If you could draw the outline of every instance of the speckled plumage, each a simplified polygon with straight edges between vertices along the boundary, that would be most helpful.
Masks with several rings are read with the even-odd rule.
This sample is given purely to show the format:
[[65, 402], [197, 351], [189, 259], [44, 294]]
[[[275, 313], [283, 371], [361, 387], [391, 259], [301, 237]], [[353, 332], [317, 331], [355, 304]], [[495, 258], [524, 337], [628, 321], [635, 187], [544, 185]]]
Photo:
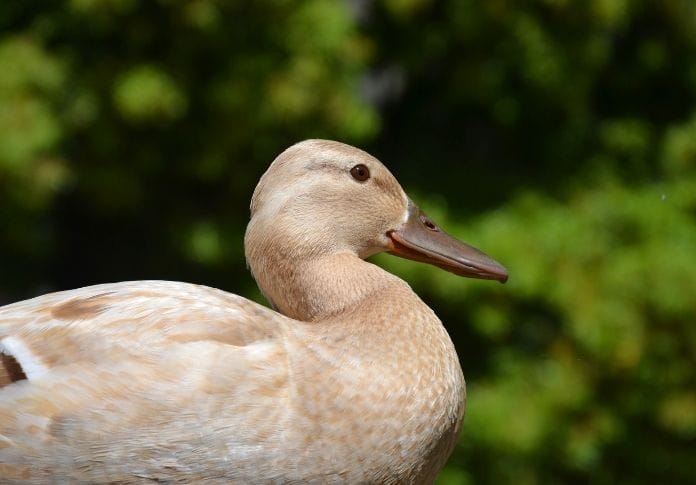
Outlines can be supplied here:
[[[440, 321], [404, 281], [361, 259], [377, 252], [395, 249], [387, 234], [405, 222], [410, 202], [392, 175], [376, 159], [352, 147], [329, 141], [304, 141], [279, 156], [261, 180], [252, 200], [252, 215], [245, 241], [248, 263], [260, 287], [278, 312], [235, 295], [199, 285], [159, 281], [106, 284], [46, 295], [0, 308], [0, 350], [21, 366], [21, 376], [6, 358], [0, 366], [0, 475], [2, 483], [136, 483], [158, 481], [169, 483], [431, 483], [452, 451], [464, 409], [464, 380], [454, 347]], [[373, 175], [368, 183], [358, 183], [347, 173], [355, 163], [365, 163]]]

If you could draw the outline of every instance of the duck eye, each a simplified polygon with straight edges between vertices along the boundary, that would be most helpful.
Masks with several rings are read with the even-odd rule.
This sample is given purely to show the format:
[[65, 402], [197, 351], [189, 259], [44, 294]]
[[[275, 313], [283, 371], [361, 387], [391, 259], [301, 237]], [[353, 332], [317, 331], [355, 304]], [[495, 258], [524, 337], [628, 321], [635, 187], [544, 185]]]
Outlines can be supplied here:
[[353, 178], [358, 181], [363, 182], [370, 178], [370, 172], [367, 166], [363, 164], [358, 164], [351, 168], [350, 172]]

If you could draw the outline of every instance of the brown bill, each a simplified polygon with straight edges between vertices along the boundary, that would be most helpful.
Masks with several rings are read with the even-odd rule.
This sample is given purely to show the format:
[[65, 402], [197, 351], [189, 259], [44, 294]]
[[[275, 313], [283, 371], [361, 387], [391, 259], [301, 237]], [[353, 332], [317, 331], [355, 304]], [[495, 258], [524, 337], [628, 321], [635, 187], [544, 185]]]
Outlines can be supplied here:
[[458, 275], [466, 277], [497, 280], [502, 283], [506, 282], [508, 278], [507, 270], [500, 264], [479, 250], [452, 237], [440, 228], [419, 208], [409, 200], [409, 217], [402, 227], [388, 232], [391, 242], [391, 246], [387, 252], [401, 257], [431, 264]]

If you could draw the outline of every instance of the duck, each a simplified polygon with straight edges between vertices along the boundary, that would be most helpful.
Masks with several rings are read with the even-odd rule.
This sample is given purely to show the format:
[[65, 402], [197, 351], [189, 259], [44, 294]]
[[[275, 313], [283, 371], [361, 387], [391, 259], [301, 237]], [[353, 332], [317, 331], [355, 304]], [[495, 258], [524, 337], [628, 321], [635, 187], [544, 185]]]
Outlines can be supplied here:
[[465, 408], [465, 382], [454, 345], [439, 318], [403, 280], [365, 259], [380, 252], [430, 264], [460, 276], [506, 282], [508, 270], [485, 254], [447, 234], [408, 197], [393, 175], [378, 159], [353, 146], [330, 140], [305, 140], [286, 149], [271, 164], [254, 190], [244, 242], [247, 265], [271, 308], [231, 293], [198, 284], [164, 281], [138, 281], [111, 283], [52, 293], [0, 307], [0, 475], [2, 483], [138, 483], [327, 484], [331, 483], [402, 484], [432, 483], [455, 447]]

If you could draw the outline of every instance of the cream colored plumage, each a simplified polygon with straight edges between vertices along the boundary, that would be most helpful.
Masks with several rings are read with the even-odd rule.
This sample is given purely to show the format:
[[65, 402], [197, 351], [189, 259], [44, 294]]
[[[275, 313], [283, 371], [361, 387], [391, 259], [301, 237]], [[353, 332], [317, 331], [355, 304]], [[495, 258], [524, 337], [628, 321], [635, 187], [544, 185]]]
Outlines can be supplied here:
[[[293, 146], [279, 156], [259, 182], [252, 201], [252, 214], [245, 241], [248, 264], [260, 287], [278, 312], [238, 296], [204, 286], [162, 281], [147, 281], [106, 284], [46, 295], [0, 308], [0, 482], [5, 483], [137, 483], [154, 481], [188, 483], [431, 483], [451, 452], [464, 410], [464, 381], [454, 347], [438, 318], [402, 280], [361, 259], [382, 250], [432, 263], [462, 275], [505, 280], [505, 269], [471, 248], [452, 241], [410, 202], [397, 182], [380, 162], [360, 150], [336, 142], [309, 140]], [[361, 163], [370, 173], [365, 181], [350, 170]]]

